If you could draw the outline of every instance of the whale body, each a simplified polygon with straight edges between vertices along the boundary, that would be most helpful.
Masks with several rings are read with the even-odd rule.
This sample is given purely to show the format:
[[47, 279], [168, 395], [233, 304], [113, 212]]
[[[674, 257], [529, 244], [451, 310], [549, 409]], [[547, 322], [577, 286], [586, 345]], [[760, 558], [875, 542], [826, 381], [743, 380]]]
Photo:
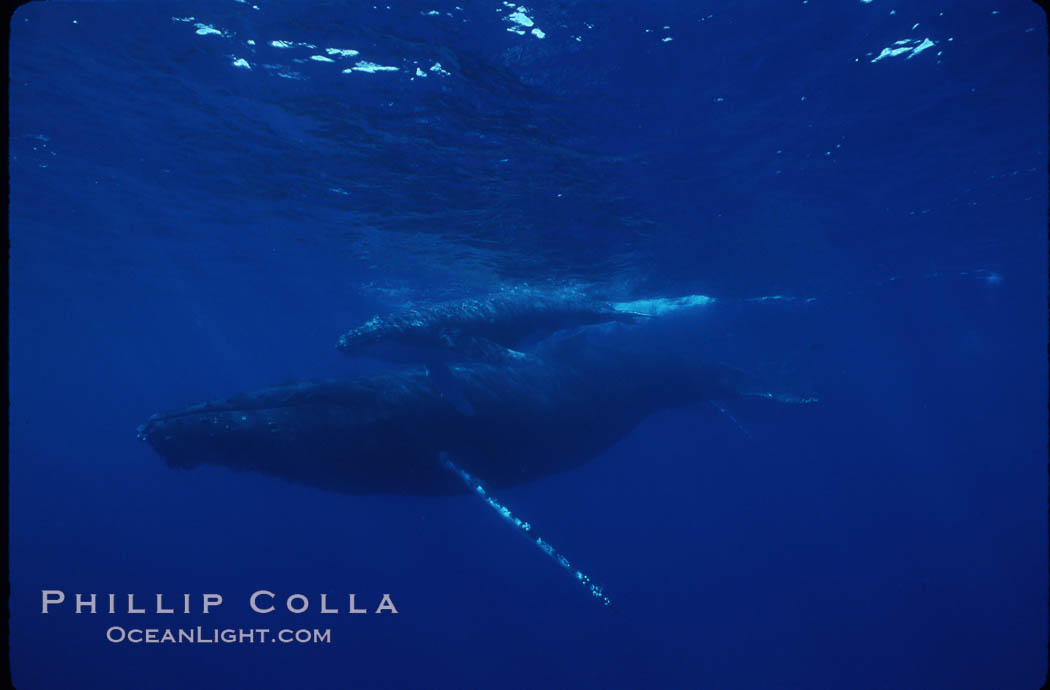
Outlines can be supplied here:
[[423, 368], [373, 374], [348, 381], [318, 381], [281, 385], [152, 416], [139, 430], [139, 437], [148, 443], [172, 466], [191, 467], [204, 463], [263, 473], [338, 492], [431, 495], [464, 493], [464, 486], [440, 466], [436, 459], [442, 452], [454, 457], [460, 466], [498, 490], [579, 466], [619, 440], [643, 420], [659, 410], [707, 400], [727, 400], [746, 395], [772, 397], [752, 377], [724, 364], [697, 361], [665, 353], [655, 356], [644, 347], [605, 347], [582, 340], [557, 346], [521, 361], [497, 364], [474, 361], [449, 368], [476, 414], [464, 416], [431, 385]]
[[[606, 589], [584, 572], [492, 492], [570, 469], [589, 461], [658, 410], [695, 403], [751, 396], [789, 402], [812, 402], [816, 398], [775, 393], [753, 377], [725, 364], [703, 361], [666, 347], [668, 340], [646, 329], [619, 327], [629, 338], [606, 338], [617, 324], [586, 328], [572, 336], [551, 339], [530, 356], [496, 363], [474, 361], [445, 370], [473, 412], [467, 416], [433, 385], [426, 368], [379, 373], [347, 381], [315, 381], [277, 386], [152, 416], [137, 432], [172, 466], [187, 468], [205, 463], [258, 472], [323, 489], [352, 494], [373, 493], [417, 495], [472, 494], [557, 565], [597, 603], [615, 609]], [[604, 336], [597, 342], [590, 337], [596, 331]]]
[[340, 336], [337, 348], [348, 355], [373, 357], [389, 361], [407, 363], [462, 361], [506, 362], [521, 359], [524, 355], [515, 349], [531, 341], [537, 341], [556, 331], [609, 322], [631, 322], [649, 315], [617, 309], [613, 304], [570, 291], [544, 292], [518, 288], [481, 298], [447, 301], [376, 317]]

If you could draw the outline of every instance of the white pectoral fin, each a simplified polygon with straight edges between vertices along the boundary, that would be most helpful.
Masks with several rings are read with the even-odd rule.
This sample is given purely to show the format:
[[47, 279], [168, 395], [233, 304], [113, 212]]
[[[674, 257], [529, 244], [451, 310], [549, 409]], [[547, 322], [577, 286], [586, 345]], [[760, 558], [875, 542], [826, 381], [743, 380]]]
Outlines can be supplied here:
[[491, 508], [506, 522], [569, 573], [577, 583], [584, 587], [586, 591], [603, 605], [612, 607], [612, 602], [601, 587], [593, 582], [591, 578], [575, 567], [547, 541], [538, 535], [531, 524], [516, 517], [510, 509], [492, 494], [483, 481], [455, 464], [448, 453], [442, 452], [439, 456], [439, 460], [445, 468], [460, 478], [470, 492]]
[[531, 355], [509, 348], [503, 348], [503, 359], [510, 361], [521, 361], [529, 359]]
[[738, 421], [734, 415], [729, 412], [726, 408], [713, 400], [709, 403], [713, 406], [733, 423], [741, 433], [742, 433], [748, 438], [752, 438], [751, 435], [743, 425]]
[[468, 359], [492, 363], [504, 363], [510, 361], [516, 361], [527, 358], [525, 354], [506, 347], [484, 337], [467, 335], [457, 332], [442, 333], [441, 339], [443, 344], [450, 350]]

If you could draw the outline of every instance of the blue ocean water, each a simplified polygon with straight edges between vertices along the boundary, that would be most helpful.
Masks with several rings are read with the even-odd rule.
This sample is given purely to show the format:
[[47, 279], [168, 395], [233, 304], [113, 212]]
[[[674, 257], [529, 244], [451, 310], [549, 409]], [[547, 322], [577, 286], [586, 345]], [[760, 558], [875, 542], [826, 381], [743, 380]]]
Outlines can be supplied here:
[[[28, 4], [12, 16], [10, 61], [10, 656], [16, 688], [1034, 688], [1047, 677], [1047, 29], [1038, 7], [1022, 2], [550, 2], [273, 3], [229, 2]], [[557, 568], [470, 497], [346, 496], [225, 468], [171, 469], [134, 434], [153, 412], [295, 379], [352, 377], [384, 366], [338, 354], [337, 335], [377, 313], [521, 285], [579, 288], [611, 300], [703, 294], [718, 300], [680, 338], [735, 366], [820, 391], [821, 403], [807, 406], [699, 405], [659, 412], [585, 466], [506, 491], [503, 497], [608, 589], [618, 613], [597, 606]], [[330, 628], [329, 644], [140, 644], [107, 642], [109, 627]], [[87, 593], [194, 598], [192, 614], [74, 614], [73, 593]], [[255, 590], [310, 596], [309, 612], [252, 614], [246, 600]], [[350, 591], [371, 610], [390, 592], [399, 614], [318, 614], [320, 593], [342, 601]], [[63, 590], [70, 600], [42, 615], [41, 590]], [[224, 605], [204, 616], [201, 593], [222, 593]]]

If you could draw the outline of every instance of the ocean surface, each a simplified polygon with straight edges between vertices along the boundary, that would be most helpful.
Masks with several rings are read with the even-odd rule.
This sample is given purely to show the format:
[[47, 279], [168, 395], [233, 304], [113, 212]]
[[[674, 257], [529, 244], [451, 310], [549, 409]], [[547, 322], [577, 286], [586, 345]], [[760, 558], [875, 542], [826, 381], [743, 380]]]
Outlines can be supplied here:
[[[21, 6], [10, 21], [10, 661], [16, 688], [607, 688], [829, 689], [1038, 688], [1046, 678], [1048, 626], [1047, 439], [1047, 24], [1032, 2], [609, 1], [330, 3], [326, 2], [52, 2]], [[393, 366], [336, 352], [338, 335], [378, 313], [520, 287], [575, 290], [616, 302], [703, 294], [714, 299], [678, 337], [721, 362], [820, 393], [817, 405], [701, 404], [658, 412], [582, 467], [501, 492], [501, 497], [607, 589], [617, 611], [601, 606], [473, 497], [350, 496], [220, 467], [172, 469], [135, 432], [152, 413], [291, 380], [352, 377]], [[300, 644], [112, 642], [110, 629], [328, 629], [330, 640]], [[274, 613], [253, 614], [247, 600], [258, 589], [275, 593]], [[75, 594], [97, 593], [99, 613], [75, 613]], [[293, 615], [283, 605], [296, 592], [309, 598], [310, 610]], [[43, 590], [62, 590], [67, 600], [42, 614]], [[224, 604], [204, 615], [203, 594], [221, 593]], [[320, 614], [320, 594], [338, 604], [339, 614]], [[123, 601], [130, 592], [148, 613], [128, 613]], [[399, 613], [374, 613], [387, 592]], [[346, 613], [349, 592], [370, 614]], [[156, 613], [157, 593], [180, 613]]]

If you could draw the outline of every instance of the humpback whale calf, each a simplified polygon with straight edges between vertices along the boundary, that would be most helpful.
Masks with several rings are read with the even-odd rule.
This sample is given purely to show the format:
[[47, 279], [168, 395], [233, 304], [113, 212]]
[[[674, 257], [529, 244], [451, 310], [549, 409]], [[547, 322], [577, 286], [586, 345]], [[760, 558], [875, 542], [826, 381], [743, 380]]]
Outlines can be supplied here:
[[428, 383], [426, 372], [418, 368], [372, 374], [347, 381], [319, 381], [282, 385], [154, 415], [138, 429], [138, 438], [149, 443], [170, 466], [186, 468], [209, 464], [259, 472], [294, 482], [350, 494], [375, 493], [418, 495], [475, 494], [525, 534], [605, 604], [609, 602], [601, 590], [492, 496], [490, 492], [578, 467], [608, 448], [655, 411], [696, 402], [754, 396], [797, 403], [810, 400], [778, 395], [744, 372], [720, 363], [700, 361], [636, 337], [624, 342], [593, 339], [588, 331], [614, 332], [617, 327], [599, 326], [563, 340], [541, 345], [533, 356], [500, 363], [475, 361], [452, 366], [448, 370], [476, 413], [466, 417]]
[[473, 360], [492, 362], [514, 361], [523, 355], [514, 349], [531, 340], [538, 340], [555, 331], [608, 322], [632, 322], [649, 314], [616, 309], [615, 304], [593, 299], [572, 291], [544, 292], [519, 288], [504, 291], [481, 299], [464, 299], [447, 301], [373, 318], [340, 336], [337, 348], [347, 354], [373, 357], [396, 362], [420, 363], [436, 358], [446, 362]]
[[[701, 296], [616, 303], [594, 299], [574, 290], [540, 291], [525, 288], [513, 288], [479, 299], [473, 298], [447, 301], [373, 318], [339, 337], [337, 348], [348, 355], [370, 357], [400, 363], [424, 363], [432, 384], [461, 413], [468, 416], [475, 413], [464, 393], [448, 370], [448, 363], [457, 361], [512, 362], [528, 356], [516, 349], [527, 343], [540, 340], [557, 331], [608, 322], [630, 323], [668, 310], [708, 303], [713, 299]], [[647, 307], [647, 312], [635, 307]]]

